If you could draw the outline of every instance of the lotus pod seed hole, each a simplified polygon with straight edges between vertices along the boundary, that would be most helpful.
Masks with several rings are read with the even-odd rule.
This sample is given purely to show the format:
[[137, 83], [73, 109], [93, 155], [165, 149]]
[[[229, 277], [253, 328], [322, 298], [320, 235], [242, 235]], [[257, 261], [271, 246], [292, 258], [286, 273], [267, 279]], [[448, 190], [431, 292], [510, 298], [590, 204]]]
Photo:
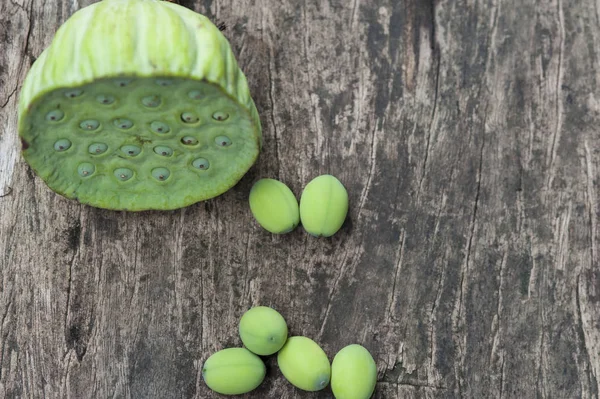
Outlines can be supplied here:
[[115, 82], [116, 85], [120, 87], [124, 87], [131, 83], [132, 79], [117, 79]]
[[159, 155], [164, 156], [170, 156], [173, 154], [173, 150], [169, 147], [165, 146], [158, 146], [154, 147], [154, 152]]
[[121, 151], [128, 156], [136, 156], [140, 154], [141, 150], [141, 148], [137, 146], [133, 145], [126, 145], [121, 147]]
[[95, 167], [94, 165], [90, 163], [85, 162], [80, 164], [79, 163], [77, 170], [78, 174], [82, 177], [88, 177], [92, 175], [95, 171]]
[[62, 110], [56, 109], [51, 111], [46, 114], [46, 120], [52, 122], [56, 122], [62, 120], [64, 117], [64, 113]]
[[107, 144], [101, 143], [92, 143], [88, 148], [88, 152], [93, 155], [98, 155], [102, 154], [106, 152], [108, 148]]
[[118, 179], [122, 181], [126, 181], [132, 178], [133, 176], [133, 172], [131, 169], [125, 168], [118, 168], [114, 170], [114, 176]]
[[151, 173], [153, 177], [157, 180], [162, 181], [164, 181], [168, 179], [170, 175], [170, 171], [168, 169], [161, 167], [157, 168], [154, 168]]
[[157, 95], [153, 95], [149, 96], [143, 97], [141, 101], [143, 105], [147, 107], [152, 108], [158, 107], [161, 103], [161, 98]]
[[232, 143], [230, 139], [226, 136], [217, 136], [215, 139], [215, 143], [219, 146], [223, 147], [227, 147], [231, 145]]
[[65, 92], [65, 96], [68, 98], [74, 98], [79, 96], [83, 94], [83, 90], [79, 89], [74, 89]]
[[224, 112], [215, 112], [212, 116], [213, 119], [217, 121], [224, 121], [228, 119], [230, 115]]
[[205, 158], [198, 158], [194, 160], [192, 164], [193, 167], [202, 170], [208, 170], [210, 166], [209, 161]]
[[56, 141], [54, 145], [54, 147], [55, 151], [60, 152], [62, 152], [68, 150], [71, 146], [72, 142], [67, 139], [61, 139], [57, 141]]
[[113, 96], [109, 95], [99, 95], [96, 97], [96, 101], [104, 105], [109, 105], [113, 103], [114, 103], [115, 99]]
[[169, 79], [156, 79], [156, 84], [162, 86], [168, 86], [173, 84], [173, 81]]
[[194, 100], [198, 100], [202, 99], [203, 96], [201, 91], [197, 90], [193, 90], [188, 93], [188, 97]]
[[181, 114], [181, 120], [185, 123], [195, 123], [199, 121], [199, 118], [195, 115], [189, 112], [185, 112]]
[[131, 120], [123, 118], [118, 118], [113, 121], [114, 125], [118, 128], [123, 129], [123, 130], [131, 128], [133, 126], [133, 122]]
[[184, 145], [188, 145], [192, 146], [198, 144], [198, 140], [194, 137], [190, 136], [186, 136], [182, 138], [181, 141]]
[[156, 133], [161, 134], [165, 134], [169, 132], [170, 131], [170, 127], [166, 124], [162, 122], [156, 121], [152, 122], [151, 121], [150, 128], [151, 130]]
[[81, 122], [79, 126], [84, 130], [95, 130], [99, 127], [100, 123], [96, 120], [86, 120], [82, 122]]

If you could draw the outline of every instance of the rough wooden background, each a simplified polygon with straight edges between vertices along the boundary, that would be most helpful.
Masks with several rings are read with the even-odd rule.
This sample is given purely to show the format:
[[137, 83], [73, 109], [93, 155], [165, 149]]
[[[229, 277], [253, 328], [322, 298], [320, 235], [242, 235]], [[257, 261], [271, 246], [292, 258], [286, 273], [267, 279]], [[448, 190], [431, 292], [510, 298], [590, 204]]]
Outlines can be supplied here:
[[[16, 137], [16, 109], [20, 85], [33, 60], [48, 45], [54, 32], [72, 13], [94, 0], [0, 0], [0, 398], [216, 398], [204, 385], [200, 371], [204, 359], [221, 348], [241, 345], [235, 326], [243, 312], [253, 305], [272, 305], [286, 317], [292, 334], [310, 336], [332, 357], [344, 345], [360, 342], [374, 354], [380, 372], [375, 398], [598, 398], [600, 387], [600, 271], [598, 266], [600, 137], [600, 0], [536, 0], [207, 0], [182, 4], [228, 26], [225, 32], [248, 79], [264, 125], [265, 147], [258, 163], [236, 187], [218, 198], [174, 212], [121, 213], [82, 206], [53, 194], [20, 159]], [[333, 173], [346, 185], [350, 198], [350, 215], [342, 231], [331, 239], [313, 239], [300, 228], [284, 237], [271, 235], [255, 225], [247, 204], [249, 188], [261, 176], [284, 180], [298, 195], [309, 180], [321, 173]], [[268, 375], [261, 388], [246, 398], [331, 398], [331, 390], [306, 394], [284, 381], [273, 358], [268, 358]]]

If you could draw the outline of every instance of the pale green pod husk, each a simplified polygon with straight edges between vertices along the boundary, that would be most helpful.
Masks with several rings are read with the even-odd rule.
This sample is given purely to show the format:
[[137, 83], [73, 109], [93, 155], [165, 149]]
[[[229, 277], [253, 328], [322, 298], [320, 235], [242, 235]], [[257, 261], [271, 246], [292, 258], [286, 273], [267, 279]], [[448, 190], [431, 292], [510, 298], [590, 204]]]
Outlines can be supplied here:
[[309, 338], [300, 336], [296, 336], [289, 338], [283, 347], [278, 353], [277, 359], [278, 365], [282, 373], [287, 380], [296, 387], [306, 391], [317, 391], [325, 388], [329, 383], [331, 375], [331, 368], [330, 363], [325, 353], [318, 344]]
[[346, 218], [348, 209], [348, 195], [346, 189], [338, 179], [331, 175], [321, 175], [309, 182], [306, 186], [301, 196], [299, 209], [301, 222], [304, 229], [310, 234], [314, 236], [318, 236], [329, 237], [335, 234], [342, 226]]
[[208, 387], [215, 392], [227, 395], [234, 395], [243, 394], [251, 391], [258, 387], [264, 379], [266, 372], [266, 368], [263, 362], [258, 356], [244, 348], [228, 348], [217, 352], [212, 355], [205, 361], [202, 371], [203, 378]]
[[291, 231], [298, 225], [300, 217], [298, 201], [288, 186], [278, 180], [265, 178], [258, 181], [254, 184], [250, 192], [249, 199], [249, 203], [252, 214], [258, 223], [266, 230], [274, 234], [283, 234]]
[[272, 308], [264, 306], [257, 306], [247, 311], [240, 320], [239, 329], [239, 333], [242, 341], [246, 348], [257, 355], [266, 356], [274, 354], [281, 349], [287, 340], [288, 330], [285, 320], [281, 314]]
[[369, 399], [372, 395], [376, 386], [377, 374], [376, 364], [373, 358], [367, 349], [360, 345], [356, 344], [352, 344], [341, 349], [334, 358], [331, 368], [331, 388], [336, 399]]
[[[25, 160], [52, 190], [66, 197], [97, 207], [122, 210], [175, 209], [222, 194], [238, 182], [256, 160], [262, 144], [261, 128], [258, 113], [250, 94], [246, 78], [240, 69], [228, 42], [216, 26], [204, 16], [171, 2], [155, 0], [104, 0], [77, 11], [58, 30], [49, 47], [45, 49], [30, 69], [20, 92], [18, 128]], [[89, 152], [92, 145], [107, 146], [103, 152]], [[68, 149], [59, 147], [66, 140], [71, 143]], [[124, 153], [122, 148], [135, 148], [132, 154]], [[126, 179], [118, 171], [127, 170]]]

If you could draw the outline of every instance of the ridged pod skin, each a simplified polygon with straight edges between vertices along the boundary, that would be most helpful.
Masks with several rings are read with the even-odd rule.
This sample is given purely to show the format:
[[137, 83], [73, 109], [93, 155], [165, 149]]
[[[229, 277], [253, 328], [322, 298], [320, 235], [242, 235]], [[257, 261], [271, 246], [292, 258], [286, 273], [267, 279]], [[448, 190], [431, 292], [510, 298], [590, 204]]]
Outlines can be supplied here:
[[284, 346], [278, 353], [277, 359], [278, 365], [282, 373], [287, 380], [296, 387], [306, 391], [318, 391], [324, 389], [329, 383], [331, 375], [331, 368], [330, 363], [325, 353], [318, 344], [309, 338], [301, 336], [295, 336], [289, 338]]
[[239, 333], [242, 341], [245, 347], [252, 352], [258, 355], [265, 356], [272, 355], [281, 349], [287, 340], [288, 330], [285, 320], [281, 314], [272, 308], [264, 306], [258, 306], [247, 311], [240, 320], [239, 329]]
[[346, 190], [342, 183], [334, 176], [326, 174], [315, 178], [307, 184], [302, 193], [299, 206], [301, 222], [303, 227], [309, 234], [319, 237], [329, 237], [335, 234], [342, 226], [347, 215], [348, 207], [348, 195]]
[[103, 0], [75, 12], [58, 30], [50, 45], [36, 60], [28, 73], [20, 93], [18, 127], [24, 158], [52, 190], [64, 196], [96, 207], [131, 211], [177, 209], [221, 194], [236, 184], [254, 163], [262, 145], [261, 127], [257, 110], [250, 94], [246, 78], [239, 68], [228, 42], [216, 26], [205, 17], [177, 4], [158, 0]]
[[202, 373], [204, 381], [211, 390], [226, 395], [237, 395], [246, 393], [251, 391], [258, 387], [264, 379], [266, 372], [266, 368], [262, 360], [256, 355], [244, 348], [228, 348], [217, 352], [210, 356], [204, 363]]
[[298, 201], [290, 189], [283, 183], [277, 180], [264, 178], [258, 181], [254, 184], [250, 192], [249, 199], [249, 203], [252, 214], [258, 223], [266, 230], [274, 234], [282, 234], [290, 232], [298, 225], [300, 217]]
[[331, 368], [331, 387], [336, 399], [369, 399], [372, 395], [376, 386], [377, 374], [376, 364], [373, 358], [366, 348], [357, 344], [352, 344], [341, 349], [334, 358]]

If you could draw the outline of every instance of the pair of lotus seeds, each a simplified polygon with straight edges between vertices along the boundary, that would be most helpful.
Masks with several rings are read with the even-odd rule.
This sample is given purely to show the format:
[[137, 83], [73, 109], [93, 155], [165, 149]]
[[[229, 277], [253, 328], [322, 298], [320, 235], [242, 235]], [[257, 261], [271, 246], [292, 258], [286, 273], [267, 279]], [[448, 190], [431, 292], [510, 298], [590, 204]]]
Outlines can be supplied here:
[[265, 229], [274, 234], [281, 234], [290, 232], [296, 228], [300, 222], [305, 230], [311, 235], [319, 237], [329, 237], [335, 234], [342, 226], [347, 215], [348, 207], [348, 195], [344, 186], [336, 177], [327, 174], [316, 177], [308, 183], [302, 193], [299, 206], [297, 200], [290, 188], [280, 181], [273, 179], [261, 179], [254, 184], [250, 192], [249, 201], [252, 214], [258, 223]]
[[310, 338], [301, 336], [288, 337], [288, 330], [286, 322], [280, 313], [270, 307], [258, 306], [247, 311], [240, 320], [239, 333], [245, 348], [230, 348], [219, 351], [210, 356], [203, 365], [202, 374], [205, 382], [209, 388], [218, 393], [229, 395], [243, 394], [252, 391], [262, 383], [266, 374], [266, 366], [259, 356], [267, 356], [277, 353], [277, 363], [283, 375], [291, 384], [304, 391], [319, 391], [330, 385], [336, 399], [369, 399], [375, 390], [377, 371], [375, 361], [367, 349], [360, 345], [354, 344], [345, 347], [338, 352], [331, 364], [326, 354], [320, 346]]

